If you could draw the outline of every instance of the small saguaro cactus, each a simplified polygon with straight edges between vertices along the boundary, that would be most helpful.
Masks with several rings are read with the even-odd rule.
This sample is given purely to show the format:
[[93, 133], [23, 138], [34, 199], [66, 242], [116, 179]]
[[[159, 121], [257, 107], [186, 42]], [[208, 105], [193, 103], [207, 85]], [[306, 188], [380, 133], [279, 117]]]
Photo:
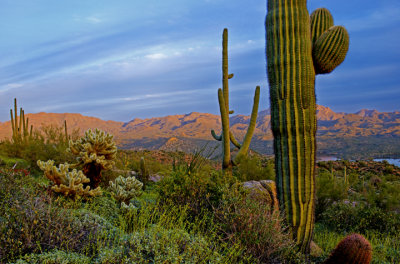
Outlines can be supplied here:
[[78, 140], [74, 142], [70, 140], [68, 151], [77, 156], [78, 163], [73, 165], [75, 167], [82, 166], [83, 173], [90, 179], [89, 187], [93, 188], [97, 188], [101, 180], [101, 171], [105, 169], [111, 169], [114, 164], [114, 160], [116, 157], [117, 148], [113, 140], [113, 136], [97, 129], [93, 133], [90, 129], [84, 133], [86, 134]]
[[17, 100], [18, 99], [14, 98], [14, 113], [12, 109], [10, 109], [11, 122], [12, 130], [12, 139], [14, 143], [17, 143], [22, 141], [26, 141], [28, 138], [32, 136], [32, 133], [33, 127], [31, 124], [30, 131], [28, 134], [29, 125], [29, 118], [25, 118], [24, 111], [21, 107], [20, 109], [20, 113], [19, 120], [18, 122], [17, 105]]
[[[255, 90], [254, 101], [251, 116], [249, 126], [242, 144], [239, 143], [235, 138], [233, 134], [230, 130], [229, 119], [229, 114], [233, 114], [235, 112], [229, 108], [229, 85], [228, 83], [229, 79], [233, 78], [234, 74], [229, 74], [228, 67], [228, 31], [225, 27], [223, 31], [222, 52], [222, 84], [223, 88], [218, 88], [218, 98], [220, 109], [222, 128], [222, 135], [217, 135], [213, 129], [211, 132], [212, 136], [218, 141], [222, 141], [223, 151], [223, 158], [222, 169], [231, 173], [232, 166], [240, 163], [240, 160], [246, 156], [248, 151], [255, 127], [258, 111], [260, 92], [260, 88], [258, 85]], [[231, 158], [230, 143], [232, 142], [239, 150], [239, 151], [233, 161]]]
[[140, 166], [139, 179], [143, 184], [143, 189], [145, 189], [147, 184], [149, 180], [149, 172], [146, 165], [144, 157], [141, 157], [140, 162]]
[[372, 257], [372, 248], [369, 242], [362, 235], [356, 234], [351, 234], [343, 239], [336, 247], [332, 252], [328, 259], [323, 263], [326, 264], [370, 264]]
[[312, 236], [314, 221], [315, 193], [316, 136], [317, 123], [316, 114], [315, 75], [330, 72], [344, 60], [349, 46], [349, 35], [343, 26], [333, 26], [333, 18], [327, 9], [322, 8], [315, 11], [309, 16], [306, 0], [268, 0], [266, 23], [266, 39], [267, 71], [270, 89], [271, 127], [274, 138], [274, 144], [276, 179], [280, 207], [284, 212], [288, 223], [292, 230], [292, 234], [302, 252], [309, 253]]

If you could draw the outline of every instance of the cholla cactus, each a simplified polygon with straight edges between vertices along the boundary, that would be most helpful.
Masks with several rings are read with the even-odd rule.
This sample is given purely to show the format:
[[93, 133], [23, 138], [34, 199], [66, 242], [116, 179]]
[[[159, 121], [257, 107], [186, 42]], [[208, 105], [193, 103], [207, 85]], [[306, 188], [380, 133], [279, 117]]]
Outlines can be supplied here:
[[78, 156], [77, 159], [78, 163], [73, 165], [74, 167], [79, 166], [83, 166], [83, 172], [90, 180], [89, 184], [92, 188], [96, 188], [99, 184], [101, 180], [101, 170], [106, 169], [111, 169], [115, 162], [113, 161], [116, 156], [117, 148], [113, 140], [113, 136], [102, 131], [97, 129], [93, 132], [89, 129], [90, 130], [86, 131], [84, 136], [75, 142], [70, 141], [68, 150], [73, 154]]
[[67, 163], [59, 165], [59, 168], [56, 167], [53, 160], [49, 160], [46, 162], [38, 160], [37, 163], [40, 169], [44, 171], [44, 175], [55, 184], [51, 189], [56, 192], [62, 193], [66, 196], [75, 196], [73, 197], [82, 196], [94, 196], [103, 194], [99, 186], [95, 189], [91, 189], [88, 185], [84, 188], [83, 184], [90, 182], [90, 181], [82, 172], [75, 169], [69, 172], [69, 164]]
[[110, 181], [109, 184], [110, 184], [110, 188], [112, 192], [115, 199], [121, 202], [121, 205], [123, 208], [132, 206], [129, 204], [130, 200], [141, 195], [142, 189], [143, 184], [133, 176], [131, 177], [126, 177], [120, 176], [115, 179], [115, 182]]

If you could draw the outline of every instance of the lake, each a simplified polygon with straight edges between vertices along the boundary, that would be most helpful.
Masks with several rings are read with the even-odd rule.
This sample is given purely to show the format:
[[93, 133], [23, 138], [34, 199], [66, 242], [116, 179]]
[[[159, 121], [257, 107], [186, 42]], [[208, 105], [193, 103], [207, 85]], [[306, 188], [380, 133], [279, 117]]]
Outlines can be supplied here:
[[[394, 165], [400, 167], [400, 159], [393, 159], [390, 158], [386, 159], [373, 159], [373, 161], [382, 162], [384, 160], [386, 160], [389, 164], [393, 164]], [[321, 157], [317, 157], [317, 161], [334, 161], [338, 160], [338, 158], [333, 156], [319, 156]]]
[[400, 159], [374, 159], [374, 161], [376, 161], [380, 162], [384, 160], [385, 160], [389, 163], [397, 166], [400, 167]]

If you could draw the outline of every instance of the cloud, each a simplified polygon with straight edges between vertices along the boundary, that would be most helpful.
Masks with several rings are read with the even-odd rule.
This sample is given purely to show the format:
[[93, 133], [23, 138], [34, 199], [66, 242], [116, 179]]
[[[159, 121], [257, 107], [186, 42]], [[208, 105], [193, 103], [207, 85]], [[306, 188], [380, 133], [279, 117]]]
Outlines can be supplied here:
[[384, 7], [377, 10], [372, 10], [372, 12], [364, 16], [346, 20], [343, 21], [343, 24], [352, 32], [364, 31], [381, 28], [385, 27], [392, 26], [400, 22], [400, 7], [390, 6], [392, 7]]
[[85, 18], [86, 21], [92, 24], [98, 24], [102, 22], [102, 19], [99, 18], [95, 16], [89, 16]]
[[159, 59], [164, 59], [168, 57], [168, 56], [162, 53], [156, 53], [152, 54], [149, 54], [145, 56], [146, 58], [158, 60]]

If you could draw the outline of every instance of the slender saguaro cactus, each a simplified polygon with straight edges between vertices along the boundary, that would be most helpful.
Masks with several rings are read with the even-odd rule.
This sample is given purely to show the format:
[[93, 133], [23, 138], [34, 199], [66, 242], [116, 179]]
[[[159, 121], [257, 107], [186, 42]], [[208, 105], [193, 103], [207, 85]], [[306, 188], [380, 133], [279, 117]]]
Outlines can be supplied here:
[[266, 39], [267, 71], [270, 88], [271, 126], [274, 137], [274, 143], [276, 179], [280, 207], [285, 213], [288, 224], [292, 227], [292, 234], [302, 252], [309, 253], [314, 221], [315, 193], [315, 181], [316, 129], [317, 125], [316, 114], [315, 81], [315, 74], [326, 73], [330, 72], [343, 61], [348, 50], [349, 38], [346, 30], [340, 26], [333, 26], [333, 18], [327, 9], [318, 9], [309, 16], [306, 0], [268, 0], [268, 11], [266, 19]]
[[68, 121], [64, 120], [64, 127], [65, 139], [66, 145], [69, 141], [69, 137], [67, 127], [67, 122]]
[[32, 132], [33, 126], [31, 125], [30, 129], [30, 133], [28, 133], [29, 123], [29, 118], [25, 118], [27, 119], [25, 120], [24, 110], [20, 107], [20, 114], [19, 121], [18, 123], [17, 106], [17, 100], [18, 99], [14, 98], [14, 113], [12, 109], [10, 109], [11, 122], [12, 130], [12, 138], [14, 143], [20, 142], [23, 140], [27, 140], [29, 136], [32, 136]]
[[148, 183], [149, 179], [149, 172], [146, 165], [144, 157], [141, 157], [140, 162], [140, 170], [139, 179], [143, 184], [143, 189], [145, 189]]
[[[223, 39], [222, 44], [223, 48], [222, 55], [222, 80], [223, 88], [218, 90], [218, 98], [219, 102], [222, 126], [222, 135], [217, 135], [214, 130], [210, 130], [212, 135], [216, 140], [223, 142], [223, 170], [230, 172], [233, 165], [238, 164], [242, 158], [246, 156], [248, 151], [253, 133], [255, 128], [258, 111], [260, 92], [260, 88], [258, 85], [255, 90], [254, 101], [251, 116], [249, 126], [244, 139], [243, 144], [241, 144], [235, 139], [233, 134], [230, 130], [229, 121], [229, 114], [233, 114], [235, 112], [229, 109], [229, 79], [233, 78], [234, 74], [229, 74], [228, 67], [228, 30], [225, 28], [223, 32]], [[230, 148], [231, 141], [239, 150], [239, 151], [234, 160], [231, 159]]]

